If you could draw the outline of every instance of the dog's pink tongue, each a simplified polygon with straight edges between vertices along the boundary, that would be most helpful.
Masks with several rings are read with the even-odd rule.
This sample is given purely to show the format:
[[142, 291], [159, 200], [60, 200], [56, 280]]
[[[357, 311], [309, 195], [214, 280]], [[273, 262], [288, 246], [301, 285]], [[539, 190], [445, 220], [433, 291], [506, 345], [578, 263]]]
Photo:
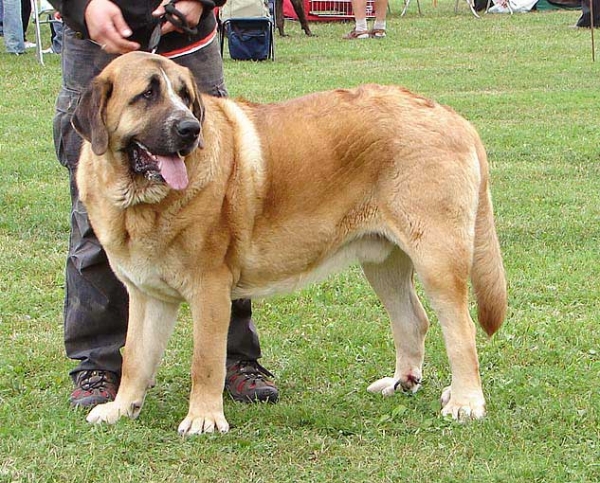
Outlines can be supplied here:
[[188, 184], [188, 179], [186, 167], [183, 159], [176, 155], [174, 156], [157, 156], [159, 163], [160, 173], [170, 187], [177, 190], [182, 190], [186, 188]]

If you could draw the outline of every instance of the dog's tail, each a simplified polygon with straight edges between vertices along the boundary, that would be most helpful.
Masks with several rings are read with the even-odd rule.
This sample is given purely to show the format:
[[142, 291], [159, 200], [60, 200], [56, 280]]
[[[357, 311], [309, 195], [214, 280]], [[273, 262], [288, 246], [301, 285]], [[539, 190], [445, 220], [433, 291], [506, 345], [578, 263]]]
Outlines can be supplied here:
[[507, 309], [507, 287], [501, 252], [494, 222], [492, 202], [489, 187], [489, 171], [486, 153], [482, 145], [478, 143], [477, 155], [479, 159], [481, 171], [481, 181], [477, 214], [475, 226], [474, 254], [471, 275], [472, 283], [478, 307], [478, 321], [489, 336], [493, 335], [503, 323]]

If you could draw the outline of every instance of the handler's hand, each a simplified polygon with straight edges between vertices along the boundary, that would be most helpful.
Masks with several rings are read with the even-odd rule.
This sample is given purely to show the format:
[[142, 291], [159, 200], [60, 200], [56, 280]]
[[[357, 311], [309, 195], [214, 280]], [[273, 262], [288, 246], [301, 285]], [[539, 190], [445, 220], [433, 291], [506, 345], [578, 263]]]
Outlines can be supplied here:
[[140, 49], [140, 44], [126, 39], [133, 34], [131, 30], [125, 21], [120, 8], [115, 4], [108, 0], [91, 0], [88, 5], [85, 11], [85, 19], [88, 31], [91, 39], [102, 47], [102, 49], [108, 53], [115, 54], [122, 54]]
[[[195, 0], [180, 0], [176, 3], [176, 7], [185, 17], [189, 27], [193, 28], [197, 26], [203, 11], [203, 7], [201, 3]], [[169, 22], [165, 22], [162, 26], [161, 32], [163, 35], [173, 31], [177, 31], [181, 32], [181, 30], [176, 28], [176, 26]], [[170, 2], [166, 0], [151, 14], [155, 17], [160, 17], [165, 14], [164, 5]]]

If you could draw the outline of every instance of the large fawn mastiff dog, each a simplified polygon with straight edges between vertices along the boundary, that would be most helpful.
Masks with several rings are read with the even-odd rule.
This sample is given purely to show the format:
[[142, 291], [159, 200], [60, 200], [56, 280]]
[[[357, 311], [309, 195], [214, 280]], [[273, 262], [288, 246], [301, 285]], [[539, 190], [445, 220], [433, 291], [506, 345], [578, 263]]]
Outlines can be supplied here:
[[383, 377], [369, 386], [370, 391], [389, 395], [398, 390], [415, 392], [420, 386], [428, 319], [414, 289], [413, 276], [416, 272], [442, 327], [452, 374], [451, 385], [442, 393], [442, 413], [459, 420], [484, 417], [485, 407], [475, 342], [475, 328], [468, 311], [468, 279], [472, 281], [478, 308], [478, 321], [488, 334], [496, 332], [505, 317], [507, 301], [505, 276], [493, 218], [486, 153], [474, 128], [454, 111], [401, 88], [372, 85], [313, 94], [281, 103], [262, 105], [200, 95], [189, 71], [157, 55], [135, 52], [117, 58], [96, 78], [83, 96], [72, 121], [84, 140], [77, 176], [79, 190], [96, 233], [108, 255], [112, 268], [130, 292], [130, 309], [121, 385], [115, 400], [92, 409], [87, 421], [114, 423], [122, 416], [136, 417], [140, 413], [148, 386], [152, 384], [182, 301], [190, 304], [194, 326], [194, 344], [189, 412], [178, 428], [182, 435], [229, 430], [223, 409], [226, 345], [231, 299], [261, 297], [294, 290], [356, 260], [389, 314], [397, 353], [394, 377]]

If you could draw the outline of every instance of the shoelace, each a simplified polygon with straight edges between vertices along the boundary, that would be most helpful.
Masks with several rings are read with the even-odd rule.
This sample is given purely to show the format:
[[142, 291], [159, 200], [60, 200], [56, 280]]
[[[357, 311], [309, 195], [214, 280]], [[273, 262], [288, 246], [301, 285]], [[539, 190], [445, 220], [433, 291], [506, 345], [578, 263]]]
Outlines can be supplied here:
[[241, 361], [234, 366], [233, 370], [234, 374], [237, 373], [241, 374], [249, 378], [254, 378], [261, 379], [265, 376], [270, 378], [274, 378], [274, 375], [256, 361]]
[[107, 383], [111, 382], [107, 376], [107, 373], [104, 371], [83, 371], [79, 378], [79, 384], [81, 388], [87, 391], [95, 389], [104, 389]]

